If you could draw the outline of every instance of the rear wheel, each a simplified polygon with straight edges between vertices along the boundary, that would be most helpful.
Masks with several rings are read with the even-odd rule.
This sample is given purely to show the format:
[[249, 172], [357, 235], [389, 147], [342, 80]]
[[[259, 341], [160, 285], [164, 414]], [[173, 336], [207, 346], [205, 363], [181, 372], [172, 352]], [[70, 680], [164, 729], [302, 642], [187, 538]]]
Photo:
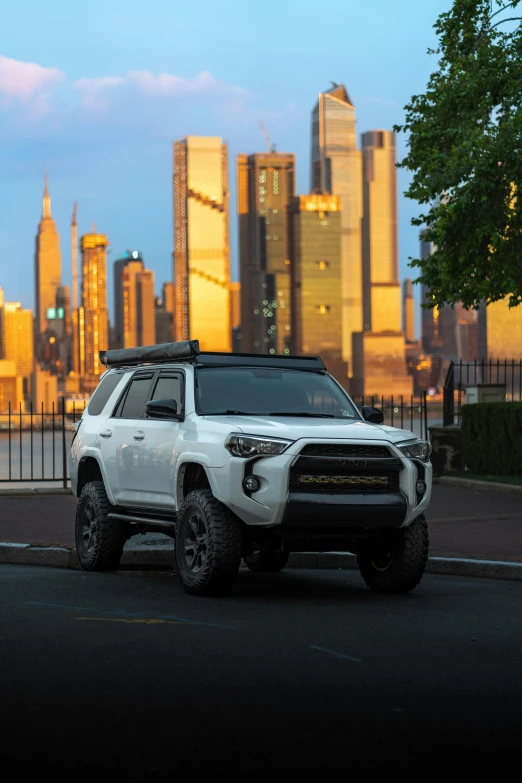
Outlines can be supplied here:
[[415, 588], [421, 580], [425, 570], [428, 558], [429, 541], [426, 518], [421, 514], [409, 527], [397, 530], [388, 531], [378, 543], [374, 543], [359, 554], [357, 560], [361, 575], [368, 586], [376, 592], [408, 592]]
[[245, 564], [252, 572], [279, 572], [286, 566], [289, 558], [289, 553], [281, 552], [277, 552], [265, 551], [267, 552], [255, 551], [244, 557]]
[[228, 592], [237, 578], [242, 552], [242, 532], [240, 522], [227, 507], [215, 499], [210, 490], [196, 490], [188, 494], [179, 513], [176, 535], [176, 561], [182, 585], [186, 592], [195, 595], [216, 595]]
[[82, 569], [94, 571], [105, 571], [114, 570], [118, 567], [127, 535], [127, 524], [122, 521], [109, 519], [108, 515], [112, 508], [107, 496], [104, 485], [102, 481], [88, 482], [82, 490], [78, 503], [76, 515], [75, 530], [76, 547], [78, 559]]

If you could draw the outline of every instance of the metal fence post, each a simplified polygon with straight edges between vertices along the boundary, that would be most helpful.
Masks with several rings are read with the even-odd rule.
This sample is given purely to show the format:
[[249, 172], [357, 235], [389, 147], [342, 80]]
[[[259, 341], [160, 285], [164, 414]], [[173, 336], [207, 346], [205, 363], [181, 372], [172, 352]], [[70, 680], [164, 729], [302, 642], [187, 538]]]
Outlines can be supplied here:
[[65, 418], [65, 397], [62, 397], [62, 458], [63, 480], [63, 489], [67, 488], [67, 461], [66, 438], [66, 431], [65, 427], [66, 423]]

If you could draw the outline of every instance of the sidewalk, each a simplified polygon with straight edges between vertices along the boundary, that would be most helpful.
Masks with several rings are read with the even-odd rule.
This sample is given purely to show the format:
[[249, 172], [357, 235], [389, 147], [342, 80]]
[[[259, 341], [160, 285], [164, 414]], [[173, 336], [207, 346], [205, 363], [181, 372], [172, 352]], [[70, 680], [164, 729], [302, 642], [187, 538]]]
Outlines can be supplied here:
[[[480, 560], [497, 560], [522, 563], [522, 494], [491, 491], [435, 484], [428, 514], [431, 557], [468, 558]], [[28, 497], [0, 497], [0, 542], [29, 544], [33, 546], [74, 547], [74, 523], [76, 498], [72, 495]], [[140, 545], [143, 549], [150, 544], [171, 543], [166, 537], [158, 534], [150, 534], [132, 538], [129, 544]]]

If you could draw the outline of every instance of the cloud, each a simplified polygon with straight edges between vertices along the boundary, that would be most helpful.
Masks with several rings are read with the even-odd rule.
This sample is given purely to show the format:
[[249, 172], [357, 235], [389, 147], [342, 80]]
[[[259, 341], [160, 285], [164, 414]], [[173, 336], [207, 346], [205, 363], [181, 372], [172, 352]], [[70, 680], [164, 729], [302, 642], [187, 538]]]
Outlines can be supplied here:
[[131, 71], [124, 77], [116, 77], [84, 78], [77, 81], [73, 87], [83, 95], [83, 103], [90, 108], [105, 108], [107, 103], [106, 97], [108, 88], [121, 87], [125, 86], [135, 89], [144, 96], [151, 97], [178, 97], [197, 94], [229, 92], [234, 93], [245, 93], [242, 88], [231, 86], [219, 81], [209, 71], [204, 71], [193, 78], [186, 78], [167, 73], [154, 74], [149, 71]]
[[18, 61], [4, 56], [0, 56], [0, 95], [9, 101], [16, 101], [26, 104], [35, 102], [41, 111], [45, 106], [45, 95], [53, 85], [64, 79], [64, 74], [56, 68], [47, 68], [35, 63]]
[[107, 102], [102, 96], [108, 88], [113, 88], [125, 83], [125, 80], [120, 77], [108, 77], [90, 78], [82, 78], [74, 83], [74, 88], [81, 93], [84, 105], [89, 108], [102, 109], [106, 107]]

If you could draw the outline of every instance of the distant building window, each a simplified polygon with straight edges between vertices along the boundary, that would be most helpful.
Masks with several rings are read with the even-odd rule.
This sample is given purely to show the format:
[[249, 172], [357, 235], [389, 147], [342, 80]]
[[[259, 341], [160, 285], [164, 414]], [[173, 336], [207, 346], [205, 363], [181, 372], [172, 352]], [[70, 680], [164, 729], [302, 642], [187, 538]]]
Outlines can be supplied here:
[[317, 305], [316, 308], [316, 312], [321, 315], [325, 315], [329, 313], [331, 309], [330, 305], [326, 305], [322, 304], [323, 305]]
[[321, 260], [315, 262], [316, 267], [321, 271], [323, 271], [327, 270], [330, 266], [330, 262]]

